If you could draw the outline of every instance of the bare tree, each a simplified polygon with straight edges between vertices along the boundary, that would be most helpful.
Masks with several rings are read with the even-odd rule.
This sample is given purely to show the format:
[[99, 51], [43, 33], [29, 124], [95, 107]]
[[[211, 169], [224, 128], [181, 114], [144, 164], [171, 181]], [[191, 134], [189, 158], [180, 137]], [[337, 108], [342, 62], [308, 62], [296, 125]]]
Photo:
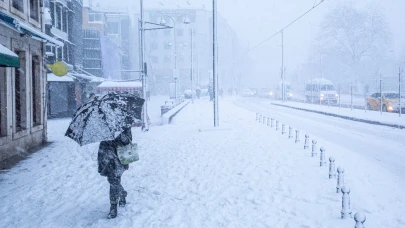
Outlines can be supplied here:
[[374, 60], [380, 56], [384, 56], [388, 48], [390, 38], [389, 31], [385, 16], [379, 8], [375, 7], [369, 7], [363, 10], [355, 8], [349, 4], [339, 5], [328, 13], [322, 22], [320, 36], [317, 41], [317, 50], [331, 61], [338, 61], [348, 66], [352, 70], [351, 77], [352, 80], [365, 79], [365, 74], [361, 73], [367, 63]]

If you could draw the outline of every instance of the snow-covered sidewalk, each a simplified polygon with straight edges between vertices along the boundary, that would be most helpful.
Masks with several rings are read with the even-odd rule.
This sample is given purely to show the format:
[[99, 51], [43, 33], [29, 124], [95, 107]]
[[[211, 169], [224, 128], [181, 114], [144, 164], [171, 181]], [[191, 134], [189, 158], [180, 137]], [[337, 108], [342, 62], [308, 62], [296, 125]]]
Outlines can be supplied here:
[[[108, 186], [106, 179], [97, 173], [97, 144], [81, 147], [63, 135], [70, 120], [49, 121], [50, 140], [54, 142], [48, 147], [34, 154], [14, 168], [0, 175], [0, 197], [1, 227], [190, 227], [310, 227], [341, 228], [354, 226], [354, 220], [340, 220], [341, 194], [336, 193], [336, 179], [329, 180], [327, 167], [319, 167], [319, 158], [310, 158], [310, 150], [303, 150], [303, 139], [296, 144], [278, 131], [255, 121], [255, 113], [236, 106], [226, 100], [220, 100], [220, 129], [212, 129], [212, 103], [206, 100], [197, 100], [177, 115], [170, 125], [152, 126], [147, 134], [133, 128], [134, 139], [141, 147], [140, 161], [130, 165], [130, 169], [124, 173], [122, 182], [128, 193], [129, 204], [124, 208], [119, 208], [118, 217], [112, 220], [106, 218], [109, 209]], [[375, 162], [320, 139], [318, 145], [327, 147], [327, 158], [331, 155], [335, 156], [337, 165], [342, 165], [346, 170], [346, 182], [351, 188], [353, 212], [362, 211], [367, 215], [367, 227], [404, 227], [404, 183], [399, 179], [374, 166]], [[302, 128], [301, 137], [305, 134]]]

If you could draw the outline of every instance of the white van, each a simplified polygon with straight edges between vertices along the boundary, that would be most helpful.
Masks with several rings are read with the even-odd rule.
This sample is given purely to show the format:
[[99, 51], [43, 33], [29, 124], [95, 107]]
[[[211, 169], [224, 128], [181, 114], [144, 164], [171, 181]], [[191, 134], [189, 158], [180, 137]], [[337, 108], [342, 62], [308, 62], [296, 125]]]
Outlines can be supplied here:
[[305, 94], [307, 102], [326, 102], [337, 103], [338, 97], [338, 95], [332, 82], [326, 79], [322, 78], [316, 78], [306, 82], [305, 89]]

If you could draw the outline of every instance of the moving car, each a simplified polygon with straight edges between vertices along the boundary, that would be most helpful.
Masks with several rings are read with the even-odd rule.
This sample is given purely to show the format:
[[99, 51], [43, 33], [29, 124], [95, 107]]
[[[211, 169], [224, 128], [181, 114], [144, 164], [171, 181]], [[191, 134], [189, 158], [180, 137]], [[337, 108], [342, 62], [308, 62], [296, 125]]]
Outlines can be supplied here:
[[263, 88], [259, 90], [259, 92], [258, 96], [262, 98], [273, 98], [275, 94], [274, 93], [271, 89]]
[[241, 96], [246, 97], [250, 97], [255, 96], [255, 92], [250, 89], [243, 89], [241, 93]]
[[322, 78], [316, 78], [306, 82], [305, 89], [305, 94], [307, 102], [326, 102], [337, 103], [337, 101], [339, 97], [332, 82], [326, 79]]
[[[384, 92], [382, 98], [382, 107], [381, 104], [381, 93], [375, 93], [368, 97], [366, 103], [367, 101], [367, 106], [368, 110], [380, 110], [381, 107], [383, 112], [399, 112], [400, 105], [399, 100], [400, 100], [399, 93], [397, 92]], [[401, 98], [401, 106], [402, 112], [405, 111], [405, 98]]]

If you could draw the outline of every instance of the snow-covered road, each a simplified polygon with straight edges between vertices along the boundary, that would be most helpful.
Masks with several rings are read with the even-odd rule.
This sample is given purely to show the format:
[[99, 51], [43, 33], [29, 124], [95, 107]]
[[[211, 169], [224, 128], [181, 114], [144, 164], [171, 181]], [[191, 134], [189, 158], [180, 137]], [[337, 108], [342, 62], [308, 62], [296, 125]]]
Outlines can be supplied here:
[[[254, 112], [258, 112], [281, 121], [286, 124], [306, 131], [311, 135], [339, 145], [344, 148], [360, 155], [364, 156], [364, 159], [373, 159], [381, 166], [390, 171], [394, 175], [396, 175], [405, 181], [405, 130], [382, 126], [367, 124], [318, 114], [271, 105], [271, 101], [258, 98], [236, 98], [233, 102]], [[327, 148], [332, 151], [335, 148]]]

